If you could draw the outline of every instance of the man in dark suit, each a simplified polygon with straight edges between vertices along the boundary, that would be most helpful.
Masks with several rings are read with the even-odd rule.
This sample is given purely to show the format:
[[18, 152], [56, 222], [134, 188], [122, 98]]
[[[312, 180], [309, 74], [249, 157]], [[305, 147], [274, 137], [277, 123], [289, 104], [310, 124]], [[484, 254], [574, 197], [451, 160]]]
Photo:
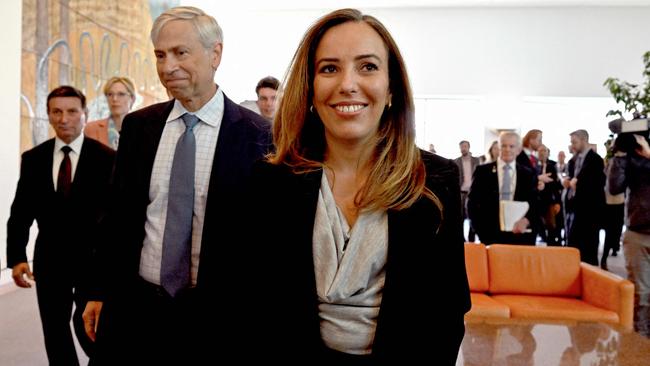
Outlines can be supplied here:
[[[222, 56], [222, 32], [214, 18], [193, 7], [178, 7], [167, 10], [155, 20], [151, 33], [159, 78], [174, 99], [139, 110], [126, 116], [121, 134], [114, 175], [114, 201], [105, 226], [110, 233], [98, 252], [100, 274], [84, 316], [87, 333], [96, 340], [97, 353], [91, 360], [92, 365], [141, 364], [190, 364], [235, 354], [247, 345], [243, 337], [250, 337], [252, 330], [246, 326], [250, 313], [245, 312], [255, 302], [247, 301], [259, 283], [246, 280], [246, 254], [240, 239], [243, 230], [255, 230], [238, 213], [253, 162], [263, 157], [270, 149], [270, 124], [263, 117], [233, 103], [213, 81]], [[188, 138], [195, 141], [195, 153], [186, 154]], [[181, 244], [188, 244], [180, 252], [170, 253]], [[189, 176], [190, 181], [182, 186], [176, 183]], [[219, 341], [205, 334], [220, 333]], [[188, 168], [184, 175], [178, 175], [178, 169]]]
[[562, 182], [567, 191], [566, 203], [567, 239], [568, 245], [579, 249], [581, 254], [581, 260], [594, 265], [598, 266], [598, 259], [597, 255], [599, 243], [599, 232], [605, 208], [605, 196], [604, 191], [605, 179], [603, 159], [594, 151], [590, 148], [588, 131], [584, 130], [576, 130], [570, 134], [571, 138], [571, 146], [575, 154], [568, 164], [568, 175]]
[[[513, 132], [504, 132], [499, 136], [500, 154], [496, 162], [480, 165], [476, 168], [468, 198], [468, 213], [474, 227], [482, 243], [489, 244], [495, 243], [528, 244], [535, 244], [536, 234], [531, 225], [534, 221], [536, 215], [537, 187], [537, 177], [533, 171], [516, 162], [515, 158], [522, 148], [519, 135]], [[512, 231], [502, 231], [499, 220], [501, 200], [527, 201], [530, 206], [525, 216], [516, 222]]]
[[[460, 172], [460, 179], [461, 199], [463, 219], [468, 219], [467, 210], [467, 197], [471, 186], [472, 178], [475, 169], [479, 164], [479, 158], [473, 157], [470, 151], [470, 145], [469, 141], [464, 140], [459, 143], [459, 147], [462, 155], [454, 160], [458, 167]], [[467, 241], [471, 242], [475, 242], [475, 232], [470, 222]]]
[[522, 140], [522, 148], [516, 159], [517, 163], [527, 167], [534, 170], [537, 168], [538, 162], [537, 150], [538, 150], [542, 143], [543, 134], [541, 130], [536, 129], [532, 129], [527, 132], [524, 136]]
[[[70, 86], [62, 86], [53, 90], [47, 97], [47, 110], [49, 121], [57, 136], [24, 153], [22, 157], [21, 173], [7, 226], [7, 257], [15, 284], [20, 287], [31, 287], [31, 280], [35, 281], [47, 355], [51, 365], [79, 365], [70, 327], [71, 315], [77, 338], [87, 355], [91, 355], [92, 344], [85, 333], [81, 316], [86, 302], [84, 294], [80, 291], [84, 286], [92, 251], [91, 245], [96, 238], [97, 225], [104, 212], [109, 193], [108, 188], [114, 160], [114, 152], [100, 143], [83, 135], [82, 131], [86, 117], [86, 98], [80, 91]], [[27, 258], [26, 249], [33, 220], [37, 221], [39, 232], [35, 245], [32, 274]], [[72, 317], [73, 302], [76, 310]]]
[[537, 172], [538, 176], [546, 176], [550, 178], [549, 182], [542, 184], [539, 188], [543, 187], [539, 192], [539, 203], [538, 210], [541, 220], [540, 235], [543, 241], [552, 246], [560, 245], [560, 228], [557, 224], [558, 220], [557, 217], [561, 210], [561, 198], [562, 186], [558, 177], [557, 165], [555, 161], [548, 159], [550, 151], [543, 143], [538, 150], [538, 159]]

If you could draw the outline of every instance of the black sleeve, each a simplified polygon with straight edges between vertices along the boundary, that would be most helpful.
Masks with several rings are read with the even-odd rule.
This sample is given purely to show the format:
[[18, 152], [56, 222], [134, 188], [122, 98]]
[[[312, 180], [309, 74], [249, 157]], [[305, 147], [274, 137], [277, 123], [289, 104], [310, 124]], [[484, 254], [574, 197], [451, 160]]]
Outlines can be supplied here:
[[10, 216], [7, 223], [7, 266], [11, 268], [18, 263], [27, 262], [26, 247], [29, 240], [29, 234], [30, 228], [35, 218], [34, 203], [34, 190], [35, 178], [33, 175], [33, 166], [28, 152], [22, 155], [20, 175], [15, 196], [10, 211]]

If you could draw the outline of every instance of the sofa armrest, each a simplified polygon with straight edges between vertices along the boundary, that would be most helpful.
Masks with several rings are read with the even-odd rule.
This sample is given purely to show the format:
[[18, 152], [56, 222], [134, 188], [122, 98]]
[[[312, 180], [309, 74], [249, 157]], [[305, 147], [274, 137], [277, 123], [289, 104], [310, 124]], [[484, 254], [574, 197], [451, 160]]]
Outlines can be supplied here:
[[601, 269], [597, 267], [583, 262], [581, 266], [582, 292], [582, 300], [595, 306], [616, 312], [619, 316], [620, 325], [627, 330], [632, 329], [633, 321], [634, 293], [634, 285], [629, 281], [619, 276]]

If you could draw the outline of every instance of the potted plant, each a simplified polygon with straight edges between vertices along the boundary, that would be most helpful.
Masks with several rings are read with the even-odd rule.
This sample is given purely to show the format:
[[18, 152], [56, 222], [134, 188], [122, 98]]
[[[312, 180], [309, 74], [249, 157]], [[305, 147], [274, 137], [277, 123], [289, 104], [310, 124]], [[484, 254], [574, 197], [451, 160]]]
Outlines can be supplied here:
[[[634, 84], [611, 77], [606, 79], [603, 85], [608, 89], [618, 105], [623, 104], [623, 111], [619, 110], [609, 110], [605, 116], [617, 116], [619, 117], [610, 123], [625, 121], [624, 113], [630, 115], [633, 119], [644, 118], [648, 117], [650, 113], [650, 50], [643, 55], [644, 70], [643, 72], [644, 80], [642, 85]], [[615, 134], [610, 134], [609, 139], [604, 143], [607, 153], [605, 157], [606, 162], [613, 154], [612, 145]]]
[[619, 116], [619, 118], [624, 118], [623, 113], [632, 113], [633, 118], [646, 118], [650, 112], [650, 50], [643, 55], [644, 70], [643, 72], [644, 80], [642, 85], [633, 84], [626, 81], [621, 81], [616, 78], [607, 78], [603, 85], [609, 90], [617, 103], [623, 103], [624, 110], [611, 110], [607, 112], [606, 116]]

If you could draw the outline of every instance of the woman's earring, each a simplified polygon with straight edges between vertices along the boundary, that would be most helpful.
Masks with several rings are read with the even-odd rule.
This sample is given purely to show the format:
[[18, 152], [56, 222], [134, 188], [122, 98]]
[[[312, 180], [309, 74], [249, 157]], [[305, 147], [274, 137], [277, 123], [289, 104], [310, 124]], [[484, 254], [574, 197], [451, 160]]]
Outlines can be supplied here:
[[392, 106], [392, 102], [393, 101], [389, 100], [388, 104], [388, 108], [389, 110]]
[[309, 110], [313, 115], [314, 111], [314, 107], [312, 104], [309, 108]]

